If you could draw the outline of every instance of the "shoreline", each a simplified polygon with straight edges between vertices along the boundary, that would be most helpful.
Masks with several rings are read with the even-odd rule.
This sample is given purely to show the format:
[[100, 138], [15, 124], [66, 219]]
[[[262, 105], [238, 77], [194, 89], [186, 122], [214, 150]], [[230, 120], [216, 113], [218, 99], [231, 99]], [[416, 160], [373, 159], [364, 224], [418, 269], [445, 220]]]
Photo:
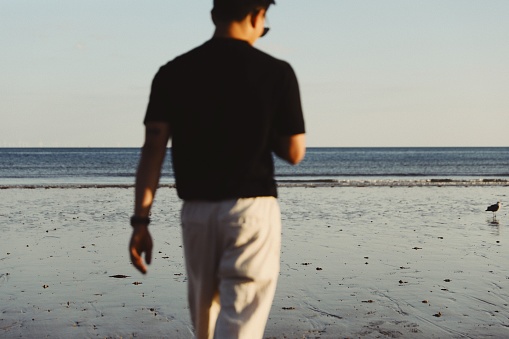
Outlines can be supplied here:
[[[406, 179], [378, 179], [321, 179], [299, 180], [290, 179], [288, 180], [277, 180], [277, 187], [282, 188], [301, 187], [305, 188], [322, 187], [423, 187], [485, 187], [491, 186], [500, 187], [509, 187], [509, 179], [493, 178], [458, 179], [442, 178]], [[13, 189], [60, 189], [101, 188], [133, 188], [135, 183], [52, 183], [30, 184], [4, 184], [0, 183], [0, 190]], [[174, 188], [177, 186], [173, 183], [160, 183], [158, 188]]]

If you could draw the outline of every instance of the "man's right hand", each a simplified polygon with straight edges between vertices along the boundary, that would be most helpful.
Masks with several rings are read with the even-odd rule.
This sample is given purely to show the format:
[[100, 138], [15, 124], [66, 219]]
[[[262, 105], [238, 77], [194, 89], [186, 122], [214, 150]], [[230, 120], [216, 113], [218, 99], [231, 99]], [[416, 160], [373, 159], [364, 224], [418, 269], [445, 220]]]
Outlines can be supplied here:
[[130, 242], [129, 248], [130, 258], [132, 263], [141, 273], [146, 274], [147, 270], [142, 258], [142, 253], [145, 253], [145, 262], [148, 266], [151, 263], [153, 243], [152, 238], [148, 229], [148, 226], [144, 225], [135, 225], [133, 231]]

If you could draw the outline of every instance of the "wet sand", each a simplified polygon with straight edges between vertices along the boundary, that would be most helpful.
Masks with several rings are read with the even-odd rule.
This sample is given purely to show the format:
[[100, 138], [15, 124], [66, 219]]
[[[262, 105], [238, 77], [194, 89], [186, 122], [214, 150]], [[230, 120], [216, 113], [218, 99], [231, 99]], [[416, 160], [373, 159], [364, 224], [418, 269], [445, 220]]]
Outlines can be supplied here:
[[[265, 338], [509, 338], [509, 214], [504, 204], [495, 221], [485, 207], [499, 200], [507, 202], [507, 186], [481, 187], [301, 187], [279, 188], [283, 222], [282, 267], [278, 287], [265, 334]], [[186, 276], [183, 262], [178, 219], [180, 204], [173, 188], [161, 188], [156, 198], [151, 229], [155, 240], [154, 259], [147, 276], [140, 275], [130, 265], [126, 249], [131, 230], [128, 221], [132, 211], [133, 188], [0, 189], [0, 337], [51, 338], [90, 337], [191, 338], [191, 329], [186, 300]]]

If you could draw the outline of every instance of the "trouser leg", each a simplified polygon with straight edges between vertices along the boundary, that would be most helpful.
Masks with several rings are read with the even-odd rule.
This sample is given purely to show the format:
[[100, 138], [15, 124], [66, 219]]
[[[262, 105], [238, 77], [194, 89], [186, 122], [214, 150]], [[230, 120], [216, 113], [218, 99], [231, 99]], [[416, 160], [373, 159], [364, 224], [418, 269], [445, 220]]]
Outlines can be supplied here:
[[276, 199], [267, 197], [261, 198], [243, 199], [226, 215], [222, 219], [220, 223], [222, 229], [224, 244], [219, 265], [219, 293], [221, 307], [215, 330], [215, 338], [262, 338], [272, 303], [279, 273], [280, 263], [281, 224], [279, 206]]
[[219, 302], [217, 272], [217, 267], [219, 259], [219, 255], [216, 244], [217, 228], [213, 222], [215, 209], [213, 205], [209, 203], [191, 202], [185, 202], [182, 208], [181, 216], [183, 244], [185, 257], [188, 283], [188, 299], [191, 318], [195, 331], [196, 338], [203, 339], [209, 339], [213, 338], [215, 325], [219, 311]]

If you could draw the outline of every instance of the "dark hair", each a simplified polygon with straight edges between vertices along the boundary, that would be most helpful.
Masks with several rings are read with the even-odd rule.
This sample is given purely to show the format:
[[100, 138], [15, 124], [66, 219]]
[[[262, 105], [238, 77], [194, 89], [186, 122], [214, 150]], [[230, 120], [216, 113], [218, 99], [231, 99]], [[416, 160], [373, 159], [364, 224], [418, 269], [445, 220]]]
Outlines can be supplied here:
[[267, 10], [271, 4], [275, 4], [275, 0], [214, 0], [214, 5], [212, 10], [212, 14], [214, 18], [220, 21], [230, 22], [231, 21], [241, 21], [249, 14], [263, 9]]

